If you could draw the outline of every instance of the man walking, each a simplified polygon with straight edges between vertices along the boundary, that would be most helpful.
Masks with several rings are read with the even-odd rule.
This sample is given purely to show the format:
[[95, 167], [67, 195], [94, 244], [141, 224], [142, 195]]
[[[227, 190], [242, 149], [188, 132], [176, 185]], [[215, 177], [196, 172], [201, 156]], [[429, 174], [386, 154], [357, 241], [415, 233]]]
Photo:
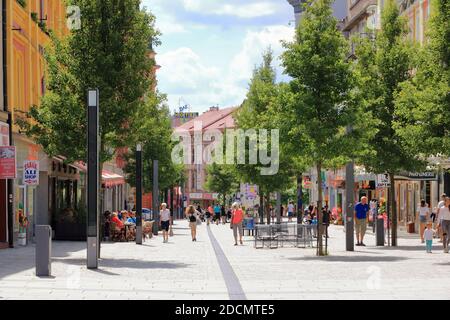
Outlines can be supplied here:
[[355, 230], [356, 234], [357, 242], [356, 246], [366, 246], [364, 245], [363, 240], [367, 226], [367, 213], [368, 213], [370, 209], [368, 204], [367, 203], [368, 200], [367, 197], [363, 196], [360, 202], [356, 204], [354, 208], [355, 216]]

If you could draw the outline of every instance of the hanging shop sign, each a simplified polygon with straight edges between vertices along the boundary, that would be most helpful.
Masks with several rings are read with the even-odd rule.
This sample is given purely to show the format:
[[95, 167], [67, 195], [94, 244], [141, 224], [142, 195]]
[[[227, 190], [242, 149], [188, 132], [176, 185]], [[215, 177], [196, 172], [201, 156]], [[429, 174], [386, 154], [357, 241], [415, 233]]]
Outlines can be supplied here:
[[376, 186], [377, 188], [390, 187], [390, 179], [388, 174], [378, 174], [377, 177], [376, 182]]
[[39, 161], [33, 160], [25, 160], [23, 164], [23, 183], [26, 185], [32, 186], [39, 185]]
[[16, 177], [16, 147], [14, 146], [0, 146], [0, 179], [15, 179]]
[[303, 179], [303, 188], [307, 189], [311, 189], [311, 187], [312, 185], [310, 176], [304, 176]]

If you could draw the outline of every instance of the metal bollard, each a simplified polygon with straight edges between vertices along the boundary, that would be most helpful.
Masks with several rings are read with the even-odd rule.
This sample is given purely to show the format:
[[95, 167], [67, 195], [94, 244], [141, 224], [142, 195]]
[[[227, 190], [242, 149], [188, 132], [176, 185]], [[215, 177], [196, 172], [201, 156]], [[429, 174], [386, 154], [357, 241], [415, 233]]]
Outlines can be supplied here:
[[35, 230], [36, 234], [36, 250], [35, 254], [36, 266], [36, 276], [51, 276], [51, 255], [52, 231], [50, 226], [46, 225], [37, 225]]
[[384, 230], [384, 219], [382, 218], [380, 219], [376, 219], [376, 246], [384, 246], [384, 237], [385, 239]]

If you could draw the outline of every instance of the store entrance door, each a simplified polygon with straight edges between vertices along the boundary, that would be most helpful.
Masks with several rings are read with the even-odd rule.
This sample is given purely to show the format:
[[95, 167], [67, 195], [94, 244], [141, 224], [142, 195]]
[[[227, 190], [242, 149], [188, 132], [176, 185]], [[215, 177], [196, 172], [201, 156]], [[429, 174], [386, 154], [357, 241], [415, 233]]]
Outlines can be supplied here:
[[18, 203], [18, 211], [24, 216], [22, 222], [19, 221], [19, 241], [21, 245], [26, 245], [29, 243], [34, 241], [34, 231], [35, 225], [34, 216], [34, 209], [35, 189], [36, 188], [24, 185], [20, 185], [18, 189], [18, 195], [17, 193]]

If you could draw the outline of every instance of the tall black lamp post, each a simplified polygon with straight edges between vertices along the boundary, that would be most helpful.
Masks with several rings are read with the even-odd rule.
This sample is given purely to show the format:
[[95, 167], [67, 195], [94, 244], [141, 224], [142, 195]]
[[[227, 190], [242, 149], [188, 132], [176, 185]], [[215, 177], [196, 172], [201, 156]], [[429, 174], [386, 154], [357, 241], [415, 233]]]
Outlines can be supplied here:
[[136, 147], [136, 244], [142, 244], [142, 188], [142, 145], [138, 144]]

